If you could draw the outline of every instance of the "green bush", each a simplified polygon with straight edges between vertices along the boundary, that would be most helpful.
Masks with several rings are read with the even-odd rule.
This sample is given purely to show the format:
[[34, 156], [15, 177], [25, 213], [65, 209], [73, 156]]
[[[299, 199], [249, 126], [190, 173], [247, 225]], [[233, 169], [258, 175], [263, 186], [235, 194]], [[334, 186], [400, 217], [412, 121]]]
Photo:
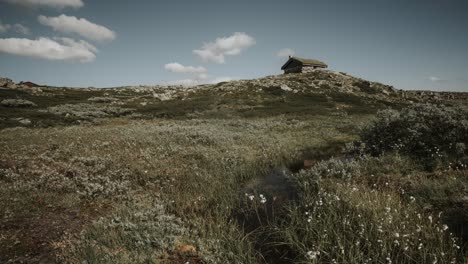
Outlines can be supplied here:
[[462, 161], [467, 153], [466, 147], [468, 143], [468, 110], [459, 108], [438, 107], [434, 105], [416, 105], [400, 110], [402, 111], [388, 110], [380, 111], [377, 115], [377, 119], [369, 126], [361, 131], [361, 140], [354, 143], [354, 149], [376, 156], [381, 155], [386, 152], [398, 152], [409, 156], [421, 162], [428, 169], [433, 169], [441, 162], [458, 162]]

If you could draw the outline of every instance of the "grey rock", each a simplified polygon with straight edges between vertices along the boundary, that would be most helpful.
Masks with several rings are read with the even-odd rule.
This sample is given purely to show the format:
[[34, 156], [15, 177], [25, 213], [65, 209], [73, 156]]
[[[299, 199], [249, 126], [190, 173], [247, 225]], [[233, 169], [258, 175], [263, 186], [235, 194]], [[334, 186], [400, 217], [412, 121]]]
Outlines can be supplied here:
[[0, 104], [7, 107], [31, 107], [36, 106], [36, 104], [30, 101], [22, 99], [5, 99], [1, 101]]
[[30, 125], [32, 122], [28, 119], [25, 118], [23, 119], [18, 120], [18, 122], [24, 125]]
[[7, 78], [0, 78], [0, 87], [1, 87], [13, 88], [14, 85], [16, 89], [16, 85], [11, 79]]

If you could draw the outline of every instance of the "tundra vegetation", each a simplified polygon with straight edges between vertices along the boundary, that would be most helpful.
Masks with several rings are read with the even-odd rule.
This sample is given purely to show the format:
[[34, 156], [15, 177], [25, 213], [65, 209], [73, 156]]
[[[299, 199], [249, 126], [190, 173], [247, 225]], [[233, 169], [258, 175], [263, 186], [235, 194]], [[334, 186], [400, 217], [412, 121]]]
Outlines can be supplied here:
[[[124, 87], [108, 89], [76, 89], [53, 87], [34, 89], [0, 89], [1, 103], [0, 109], [0, 263], [57, 263], [466, 263], [468, 235], [468, 113], [465, 94], [433, 94], [423, 97], [419, 93], [403, 92], [381, 84], [369, 82], [341, 73], [321, 70], [305, 74], [294, 74], [187, 88], [179, 87]], [[27, 118], [31, 123], [18, 122]]]

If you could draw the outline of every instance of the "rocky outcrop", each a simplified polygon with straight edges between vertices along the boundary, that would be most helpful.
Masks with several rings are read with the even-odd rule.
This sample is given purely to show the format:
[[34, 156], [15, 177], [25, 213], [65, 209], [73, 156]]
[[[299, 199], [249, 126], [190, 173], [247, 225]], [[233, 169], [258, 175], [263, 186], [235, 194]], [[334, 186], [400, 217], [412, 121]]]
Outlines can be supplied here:
[[0, 102], [0, 103], [2, 106], [11, 107], [31, 107], [36, 106], [36, 104], [28, 100], [20, 99], [5, 99]]
[[0, 78], [0, 87], [12, 88], [13, 89], [17, 88], [17, 86], [11, 79], [7, 78]]
[[88, 101], [92, 102], [101, 103], [108, 103], [118, 101], [118, 99], [111, 97], [90, 97], [92, 98], [88, 98]]

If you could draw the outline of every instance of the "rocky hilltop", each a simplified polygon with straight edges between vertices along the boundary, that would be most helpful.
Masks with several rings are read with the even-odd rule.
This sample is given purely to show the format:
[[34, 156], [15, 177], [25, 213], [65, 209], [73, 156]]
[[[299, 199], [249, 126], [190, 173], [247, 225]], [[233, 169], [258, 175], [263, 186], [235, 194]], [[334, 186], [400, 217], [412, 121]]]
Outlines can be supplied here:
[[289, 114], [299, 116], [321, 114], [346, 115], [353, 114], [371, 114], [382, 108], [391, 107], [399, 107], [406, 104], [430, 102], [443, 103], [462, 103], [468, 101], [468, 93], [433, 92], [429, 91], [405, 91], [396, 89], [391, 86], [369, 81], [340, 72], [321, 69], [306, 73], [275, 75], [249, 80], [239, 80], [191, 87], [175, 86], [128, 86], [109, 88], [73, 88], [26, 85], [30, 82], [17, 84], [6, 78], [0, 78], [0, 128], [22, 125], [35, 126], [43, 126], [88, 123], [107, 118], [121, 117], [132, 118], [183, 118], [211, 117], [215, 118], [267, 116]]
[[7, 78], [1, 78], [0, 76], [0, 87], [10, 88], [14, 89], [18, 87], [17, 86], [11, 79]]

